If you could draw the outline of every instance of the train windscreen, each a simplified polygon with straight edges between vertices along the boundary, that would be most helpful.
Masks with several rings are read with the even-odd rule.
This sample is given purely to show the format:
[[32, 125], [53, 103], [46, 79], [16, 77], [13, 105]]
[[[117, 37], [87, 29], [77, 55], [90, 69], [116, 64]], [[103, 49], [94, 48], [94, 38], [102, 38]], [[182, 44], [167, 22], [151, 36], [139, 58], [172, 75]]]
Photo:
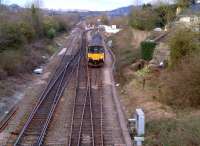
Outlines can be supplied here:
[[93, 46], [94, 47], [89, 47], [88, 52], [91, 53], [104, 53], [104, 48], [103, 47]]

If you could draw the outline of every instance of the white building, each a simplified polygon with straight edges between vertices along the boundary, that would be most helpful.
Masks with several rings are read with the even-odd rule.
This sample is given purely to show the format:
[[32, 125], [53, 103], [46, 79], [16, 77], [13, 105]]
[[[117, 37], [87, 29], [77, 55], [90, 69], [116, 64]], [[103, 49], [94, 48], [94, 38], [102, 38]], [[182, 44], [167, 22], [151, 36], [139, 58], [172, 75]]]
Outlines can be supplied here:
[[118, 32], [122, 30], [120, 29], [118, 29], [116, 25], [109, 26], [107, 25], [100, 25], [99, 27], [104, 29], [107, 33], [114, 34], [118, 33]]

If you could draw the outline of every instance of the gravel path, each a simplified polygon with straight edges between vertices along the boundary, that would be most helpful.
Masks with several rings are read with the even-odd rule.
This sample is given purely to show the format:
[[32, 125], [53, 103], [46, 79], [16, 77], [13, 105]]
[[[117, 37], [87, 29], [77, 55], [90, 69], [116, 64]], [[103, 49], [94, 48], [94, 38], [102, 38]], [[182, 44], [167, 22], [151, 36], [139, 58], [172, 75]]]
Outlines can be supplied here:
[[121, 104], [118, 97], [117, 98], [117, 93], [115, 88], [115, 84], [113, 76], [113, 70], [112, 57], [108, 51], [106, 53], [106, 63], [104, 67], [104, 72], [103, 74], [104, 78], [103, 83], [104, 81], [104, 94], [103, 98], [104, 102], [104, 116], [105, 136], [104, 134], [105, 142], [106, 142], [105, 145], [107, 146], [118, 145], [131, 146], [132, 144], [129, 133], [128, 134], [127, 123], [125, 119], [124, 114], [121, 107]]

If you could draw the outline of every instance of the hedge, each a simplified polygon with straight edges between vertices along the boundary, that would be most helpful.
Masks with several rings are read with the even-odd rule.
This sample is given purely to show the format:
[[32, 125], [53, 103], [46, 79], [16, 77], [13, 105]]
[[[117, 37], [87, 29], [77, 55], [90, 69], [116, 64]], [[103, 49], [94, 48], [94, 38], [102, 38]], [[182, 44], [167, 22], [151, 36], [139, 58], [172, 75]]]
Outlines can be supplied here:
[[156, 43], [155, 42], [143, 41], [141, 44], [141, 58], [148, 61], [152, 59], [153, 57], [154, 50], [156, 46]]

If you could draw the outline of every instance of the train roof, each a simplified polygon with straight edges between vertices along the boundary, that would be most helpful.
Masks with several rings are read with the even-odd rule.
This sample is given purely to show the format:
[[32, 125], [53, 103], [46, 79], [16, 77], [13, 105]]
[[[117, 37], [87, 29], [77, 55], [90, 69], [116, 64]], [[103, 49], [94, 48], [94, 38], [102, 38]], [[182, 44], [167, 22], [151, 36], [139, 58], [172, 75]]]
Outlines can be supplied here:
[[92, 39], [89, 44], [88, 46], [104, 46], [104, 41], [102, 36], [100, 35], [102, 34], [97, 33], [99, 34], [95, 34], [92, 38]]

